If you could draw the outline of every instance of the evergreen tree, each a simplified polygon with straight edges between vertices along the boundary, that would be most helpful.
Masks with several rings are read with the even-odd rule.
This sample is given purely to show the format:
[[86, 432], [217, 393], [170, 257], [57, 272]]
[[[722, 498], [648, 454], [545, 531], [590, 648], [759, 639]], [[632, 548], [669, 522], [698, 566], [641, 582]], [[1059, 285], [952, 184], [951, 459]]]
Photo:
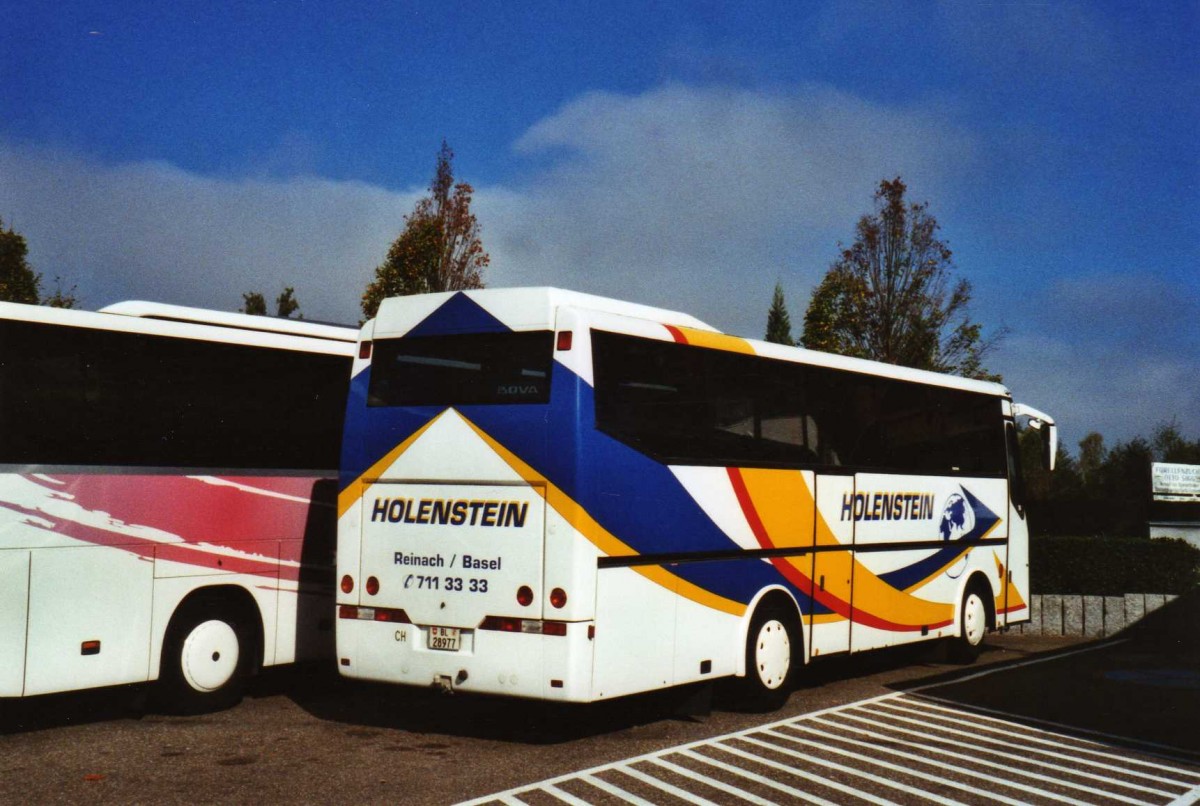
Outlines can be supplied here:
[[784, 295], [781, 285], [778, 281], [775, 286], [771, 306], [768, 313], [765, 341], [793, 346], [795, 342], [792, 335], [790, 317], [785, 304]]

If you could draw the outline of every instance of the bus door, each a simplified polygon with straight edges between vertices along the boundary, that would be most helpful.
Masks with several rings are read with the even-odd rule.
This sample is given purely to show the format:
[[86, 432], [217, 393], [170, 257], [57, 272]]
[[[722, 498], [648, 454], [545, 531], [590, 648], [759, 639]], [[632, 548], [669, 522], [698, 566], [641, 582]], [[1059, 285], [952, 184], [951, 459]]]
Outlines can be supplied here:
[[[848, 651], [850, 646], [854, 558], [853, 549], [855, 533], [852, 507], [855, 493], [855, 477], [851, 475], [822, 475], [815, 476], [816, 526], [812, 574], [814, 597], [813, 608], [809, 616], [810, 653], [812, 657]], [[845, 508], [847, 501], [851, 506], [848, 514]]]
[[14, 697], [23, 695], [26, 639], [30, 551], [26, 550], [0, 550], [0, 627], [0, 697]]
[[1003, 575], [1000, 581], [1001, 591], [996, 600], [997, 628], [1005, 626], [1010, 622], [1017, 623], [1030, 619], [1030, 608], [1027, 599], [1029, 592], [1029, 545], [1025, 487], [1021, 471], [1019, 447], [1015, 423], [1007, 422], [1005, 426], [1009, 484], [1008, 521], [1008, 540], [1004, 549]]

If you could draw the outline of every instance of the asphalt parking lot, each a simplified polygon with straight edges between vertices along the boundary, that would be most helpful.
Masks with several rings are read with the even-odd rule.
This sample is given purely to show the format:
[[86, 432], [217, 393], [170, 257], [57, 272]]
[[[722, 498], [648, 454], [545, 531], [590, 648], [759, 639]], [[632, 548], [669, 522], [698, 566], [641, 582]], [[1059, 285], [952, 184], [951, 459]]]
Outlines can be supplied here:
[[[1177, 600], [1113, 640], [1089, 643], [1073, 640], [994, 635], [978, 665], [964, 668], [946, 664], [934, 648], [907, 648], [824, 662], [811, 667], [783, 710], [769, 715], [739, 713], [718, 700], [710, 714], [699, 713], [693, 691], [670, 692], [575, 708], [551, 708], [518, 701], [434, 695], [425, 691], [344, 684], [323, 669], [293, 669], [265, 676], [240, 706], [218, 714], [185, 718], [145, 712], [140, 689], [121, 689], [2, 703], [0, 714], [0, 801], [453, 803], [507, 792], [699, 743], [723, 741], [742, 753], [768, 752], [772, 763], [796, 764], [796, 756], [729, 736], [741, 735], [813, 756], [813, 748], [797, 742], [832, 742], [823, 732], [840, 736], [827, 761], [886, 780], [898, 778], [875, 762], [912, 766], [904, 757], [878, 758], [854, 740], [907, 753], [918, 739], [905, 719], [944, 722], [947, 730], [980, 730], [956, 724], [956, 720], [1003, 720], [1006, 730], [1078, 747], [1102, 744], [1104, 752], [1137, 762], [1159, 756], [1184, 771], [1180, 785], [1138, 782], [1165, 795], [1126, 789], [1112, 802], [1187, 802], [1191, 769], [1200, 767], [1200, 640], [1200, 594]], [[812, 774], [882, 801], [915, 802], [925, 782], [903, 779], [911, 793], [828, 767]], [[957, 772], [923, 770], [952, 784], [934, 782], [936, 796], [954, 802], [986, 802], [987, 781]], [[703, 760], [666, 761], [686, 769], [698, 764], [725, 787], [744, 780]], [[679, 802], [679, 796], [640, 781], [625, 784], [649, 802]], [[1049, 802], [1106, 802], [1092, 792], [1051, 788]], [[764, 784], [746, 791], [763, 800], [781, 802], [796, 798]], [[768, 765], [764, 777], [798, 791], [793, 773]], [[1011, 787], [994, 789], [1003, 801], [1034, 802], [1034, 793]], [[714, 802], [744, 802], [748, 799], [705, 784], [706, 798]], [[829, 803], [863, 800], [835, 787], [818, 790]], [[1104, 789], [1087, 775], [1107, 775], [1088, 768], [1076, 784]], [[608, 792], [572, 796], [602, 802], [617, 797]], [[1024, 777], [1019, 784], [1041, 791], [1047, 783]], [[772, 724], [785, 737], [754, 734]], [[558, 798], [540, 792], [528, 802], [553, 802]]]

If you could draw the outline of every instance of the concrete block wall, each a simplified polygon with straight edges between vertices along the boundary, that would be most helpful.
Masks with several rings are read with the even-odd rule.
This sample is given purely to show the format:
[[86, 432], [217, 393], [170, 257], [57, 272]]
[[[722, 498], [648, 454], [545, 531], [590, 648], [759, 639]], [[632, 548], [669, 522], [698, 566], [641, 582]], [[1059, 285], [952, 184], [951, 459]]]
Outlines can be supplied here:
[[1035, 635], [1104, 637], [1113, 635], [1176, 598], [1174, 595], [1154, 594], [1126, 594], [1122, 596], [1046, 595], [1033, 595], [1030, 602], [1031, 621], [1011, 628], [1012, 633]]

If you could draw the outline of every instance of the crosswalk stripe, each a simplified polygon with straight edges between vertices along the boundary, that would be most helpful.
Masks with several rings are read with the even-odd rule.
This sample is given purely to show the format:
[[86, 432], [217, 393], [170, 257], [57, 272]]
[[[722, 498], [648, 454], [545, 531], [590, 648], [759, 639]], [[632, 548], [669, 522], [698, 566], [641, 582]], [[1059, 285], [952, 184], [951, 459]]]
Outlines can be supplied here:
[[[501, 803], [522, 806], [528, 797], [552, 798], [570, 806], [587, 805], [586, 787], [635, 806], [655, 803], [618, 785], [621, 776], [672, 799], [715, 805], [713, 791], [758, 806], [772, 806], [771, 792], [818, 806], [835, 806], [825, 795], [884, 805], [894, 803], [883, 794], [893, 793], [902, 800], [958, 804], [949, 794], [955, 791], [1013, 806], [1023, 803], [1050, 802], [1079, 806], [1098, 801], [1179, 806], [1200, 803], [1200, 752], [1065, 726], [985, 708], [961, 705], [928, 692], [941, 682], [829, 708], [587, 769], [470, 801], [469, 804]], [[956, 682], [1113, 645], [1109, 643], [979, 672]], [[570, 792], [562, 786], [576, 781]]]
[[[871, 743], [840, 736], [806, 726], [790, 726], [791, 730], [801, 731], [824, 738], [854, 745], [878, 752], [884, 749]], [[965, 783], [928, 775], [929, 780], [934, 780], [947, 786], [964, 790], [976, 795], [980, 794], [979, 788]], [[934, 764], [928, 758], [893, 749], [887, 751], [893, 756], [930, 765]], [[954, 770], [972, 777], [987, 780], [992, 783], [1002, 785], [1007, 784], [1004, 780], [996, 777], [963, 770]], [[1010, 798], [994, 793], [987, 793], [988, 798], [1014, 806], [1024, 806], [1027, 802]], [[914, 770], [860, 756], [867, 759], [872, 763], [891, 769], [896, 769], [911, 775], [919, 775]], [[776, 734], [788, 738], [793, 738], [781, 733]], [[827, 749], [834, 749], [829, 745], [822, 745]]]
[[679, 765], [661, 758], [648, 759], [648, 762], [660, 766], [677, 774], [699, 782], [710, 787], [735, 796], [742, 800], [761, 806], [775, 806], [774, 802], [758, 796], [748, 791], [733, 786], [724, 782]]
[[556, 786], [552, 784], [547, 784], [540, 788], [558, 799], [572, 806], [591, 806], [586, 800], [576, 797]]
[[776, 790], [795, 798], [799, 798], [808, 803], [816, 804], [816, 806], [838, 806], [834, 802], [817, 797], [809, 792], [795, 788], [745, 769], [698, 753], [692, 750], [685, 750], [680, 753], [687, 757], [723, 770]]
[[634, 795], [625, 790], [594, 775], [584, 774], [579, 777], [589, 784], [635, 806], [653, 806], [653, 802], [644, 799]]
[[720, 806], [714, 802], [682, 789], [630, 766], [616, 768], [622, 773], [635, 778], [651, 786], [666, 792], [698, 806]]
[[[1047, 782], [1091, 794], [1098, 794], [1138, 806], [1147, 802], [1129, 798], [1077, 783], [1064, 780], [1060, 777], [1053, 777], [1010, 766], [996, 764], [1010, 774]], [[919, 731], [900, 727], [876, 720], [847, 713], [844, 718], [870, 725], [876, 728], [927, 739], [932, 738], [927, 731]], [[1022, 755], [1004, 752], [984, 747], [974, 747], [979, 751], [1020, 764], [1031, 764], [1042, 767], [1052, 767], [1059, 771], [1071, 771], [1071, 769], [1047, 763], [1039, 764]], [[934, 750], [947, 757], [958, 758], [973, 764], [983, 762], [977, 755], [936, 748]], [[1046, 796], [1062, 800], [1061, 796], [1043, 793]], [[1067, 799], [1063, 802], [1080, 803], [1082, 802]]]
[[[838, 781], [813, 774], [731, 746], [724, 742], [719, 742], [712, 745], [716, 749], [783, 772], [794, 775], [881, 806], [898, 806], [895, 802], [855, 788], [845, 785]], [[746, 737], [737, 737], [741, 739]]]
[[[846, 774], [858, 777], [889, 788], [896, 789], [907, 794], [918, 796], [925, 800], [947, 806], [967, 806], [961, 802], [903, 784], [895, 780], [881, 777], [860, 769], [839, 764], [808, 755], [755, 738], [743, 737], [742, 740], [793, 757], [822, 765]], [[860, 760], [872, 761], [859, 756]]]
[[[944, 702], [924, 694], [915, 699], [905, 698], [906, 703], [914, 702], [921, 707], [945, 712], [960, 718], [968, 717], [974, 720], [984, 721], [1009, 728], [1017, 727], [1024, 731], [1061, 739], [1065, 734], [1037, 727], [1026, 722], [1048, 725], [1070, 733], [1068, 737], [1073, 743], [1090, 745], [1097, 748], [1111, 748], [1113, 745], [1086, 738], [1083, 734], [1100, 737], [1137, 748], [1139, 753], [1166, 761], [1181, 763], [1200, 763], [1200, 754], [1162, 744], [1131, 739], [1113, 734], [1074, 728], [1056, 723], [1022, 716], [1018, 722], [993, 716], [1002, 712], [971, 706], [947, 707], [936, 702]], [[1190, 776], [1200, 782], [1200, 771], [1190, 773], [1176, 766], [1113, 754], [1104, 750], [1091, 750], [1079, 748], [1080, 752], [1094, 753], [1098, 755], [1116, 757], [1128, 764]]]
[[[1031, 794], [1071, 804], [1078, 804], [1082, 802], [1057, 793], [1023, 784], [1010, 778], [989, 775], [971, 768], [975, 766], [983, 766], [1000, 770], [1011, 775], [1014, 771], [1012, 766], [920, 742], [909, 741], [907, 746], [927, 751], [932, 755], [938, 755], [966, 762], [964, 766], [954, 768], [957, 772]], [[846, 725], [841, 725], [821, 719], [816, 721], [844, 730], [858, 732], [875, 738], [884, 739], [885, 735], [875, 731], [866, 731]], [[1055, 784], [1060, 783], [1058, 778], [1020, 770], [1020, 776], [1033, 780]], [[871, 720], [847, 714], [845, 718], [869, 725], [877, 724]], [[917, 731], [904, 731], [914, 736], [921, 737]]]
[[[983, 752], [1045, 769], [1061, 772], [1100, 781], [1114, 781], [1111, 777], [1044, 760], [1035, 756], [1040, 756], [1112, 772], [1148, 778], [1160, 783], [1186, 786], [1186, 782], [1132, 772], [1126, 767], [1097, 761], [1069, 754], [978, 735], [977, 728], [967, 731], [954, 729], [926, 721], [893, 715], [891, 708], [873, 710], [889, 718], [926, 728], [926, 737], [948, 742], [952, 740], [929, 735], [929, 730], [953, 736], [965, 737], [969, 742], [954, 742], [960, 745], [969, 745]], [[1122, 781], [1120, 786], [1156, 794], [1171, 794], [1164, 791]], [[991, 749], [997, 745], [1017, 752], [1008, 752]], [[1105, 754], [1107, 758], [1122, 759], [1119, 755]]]

